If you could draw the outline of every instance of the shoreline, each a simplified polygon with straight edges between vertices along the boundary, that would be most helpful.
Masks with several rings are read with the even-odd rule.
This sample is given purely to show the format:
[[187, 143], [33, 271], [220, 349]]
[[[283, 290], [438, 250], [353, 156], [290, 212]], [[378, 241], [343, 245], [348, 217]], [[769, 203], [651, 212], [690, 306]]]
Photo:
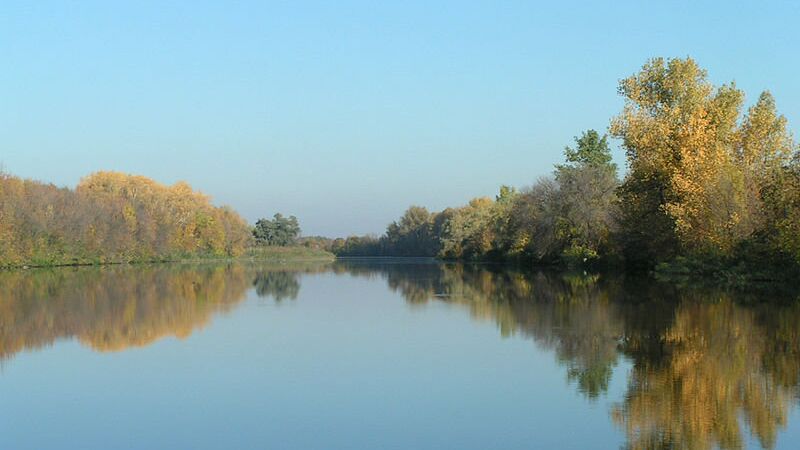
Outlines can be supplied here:
[[58, 262], [45, 264], [37, 263], [0, 264], [0, 270], [22, 270], [56, 268], [117, 266], [179, 263], [202, 263], [248, 261], [256, 262], [260, 261], [269, 262], [296, 262], [300, 261], [315, 262], [321, 262], [325, 261], [332, 262], [336, 260], [336, 256], [330, 252], [298, 246], [278, 247], [271, 248], [265, 247], [249, 249], [243, 255], [229, 257], [207, 256], [209, 257], [195, 256], [168, 258], [136, 259], [125, 261], [116, 260], [108, 261], [92, 261]]

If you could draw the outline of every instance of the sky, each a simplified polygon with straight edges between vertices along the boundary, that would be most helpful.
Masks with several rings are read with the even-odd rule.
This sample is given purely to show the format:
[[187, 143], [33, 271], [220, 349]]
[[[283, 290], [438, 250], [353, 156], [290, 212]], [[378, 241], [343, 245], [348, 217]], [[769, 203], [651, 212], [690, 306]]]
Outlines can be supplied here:
[[[342, 236], [381, 232], [412, 203], [436, 210], [464, 204], [472, 197], [494, 195], [502, 184], [524, 187], [549, 174], [575, 136], [589, 128], [605, 131], [624, 103], [617, 93], [618, 80], [636, 72], [649, 57], [694, 57], [717, 85], [734, 80], [751, 104], [762, 90], [771, 90], [794, 132], [800, 119], [800, 4], [790, 2], [632, 1], [585, 2], [425, 1], [382, 2], [152, 1], [2, 1], [0, 8], [0, 165], [13, 174], [73, 188], [83, 176], [104, 169], [144, 175], [169, 184], [183, 179], [221, 204], [231, 205], [250, 221], [279, 212], [298, 216], [305, 235]], [[612, 140], [616, 162], [625, 165], [619, 143]]]

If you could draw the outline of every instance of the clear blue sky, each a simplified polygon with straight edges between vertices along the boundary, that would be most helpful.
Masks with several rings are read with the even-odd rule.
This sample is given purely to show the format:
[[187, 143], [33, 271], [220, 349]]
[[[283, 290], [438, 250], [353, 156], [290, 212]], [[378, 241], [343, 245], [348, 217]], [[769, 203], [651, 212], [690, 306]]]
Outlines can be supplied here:
[[762, 89], [771, 89], [794, 131], [800, 117], [800, 8], [790, 3], [633, 1], [585, 2], [311, 2], [5, 1], [0, 6], [0, 161], [11, 173], [71, 187], [92, 171], [111, 169], [150, 176], [167, 184], [182, 179], [253, 220], [278, 211], [299, 216], [306, 234], [342, 235], [381, 231], [411, 203], [435, 209], [461, 204], [476, 196], [493, 195], [500, 184], [527, 185], [550, 171], [573, 136], [588, 128], [604, 130], [623, 103], [616, 93], [617, 80], [636, 71], [650, 56], [694, 56], [717, 84], [733, 80], [754, 100]]

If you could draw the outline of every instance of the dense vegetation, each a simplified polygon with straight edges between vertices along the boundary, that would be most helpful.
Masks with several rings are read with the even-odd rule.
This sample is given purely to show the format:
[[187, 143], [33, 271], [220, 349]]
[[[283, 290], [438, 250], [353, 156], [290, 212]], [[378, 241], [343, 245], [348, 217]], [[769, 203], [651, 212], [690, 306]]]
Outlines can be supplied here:
[[626, 153], [628, 172], [620, 182], [605, 137], [590, 129], [577, 138], [575, 147], [565, 149], [565, 163], [556, 167], [553, 174], [520, 191], [503, 185], [496, 198], [475, 198], [464, 206], [433, 213], [414, 205], [380, 237], [352, 237], [332, 242], [332, 251], [342, 256], [373, 255], [431, 256], [458, 259], [521, 259], [547, 264], [623, 264], [627, 266], [682, 271], [711, 271], [762, 268], [760, 275], [768, 275], [765, 267], [798, 268], [800, 256], [800, 158], [784, 117], [777, 113], [774, 98], [766, 91], [743, 113], [744, 93], [732, 83], [716, 87], [708, 81], [706, 72], [691, 59], [655, 59], [647, 62], [638, 73], [620, 81], [619, 92], [626, 101], [622, 112], [611, 121], [609, 134], [620, 141]]
[[70, 264], [161, 260], [192, 256], [237, 256], [243, 252], [251, 239], [249, 225], [231, 208], [213, 206], [208, 197], [193, 190], [184, 182], [167, 187], [144, 177], [112, 172], [98, 172], [83, 179], [74, 190], [0, 174], [0, 266]]
[[272, 246], [287, 246], [296, 244], [301, 232], [298, 219], [294, 216], [286, 217], [277, 212], [272, 220], [262, 218], [257, 221], [253, 230], [253, 235], [257, 244]]
[[168, 187], [143, 177], [111, 172], [93, 173], [72, 190], [0, 174], [0, 265], [42, 265], [174, 259], [190, 256], [239, 256], [254, 243], [260, 248], [301, 244], [314, 250], [329, 250], [341, 256], [434, 256], [447, 259], [510, 259], [545, 264], [582, 265], [623, 265], [675, 273], [707, 272], [766, 277], [800, 269], [800, 158], [784, 117], [778, 113], [773, 97], [766, 91], [744, 112], [744, 93], [732, 83], [715, 87], [693, 59], [652, 59], [639, 72], [621, 81], [618, 90], [626, 102], [621, 113], [610, 121], [609, 136], [618, 139], [626, 153], [628, 170], [621, 181], [612, 160], [607, 137], [593, 130], [584, 131], [565, 152], [565, 161], [550, 175], [521, 190], [504, 185], [494, 198], [477, 198], [462, 206], [434, 212], [412, 205], [399, 220], [389, 225], [384, 235], [331, 240], [317, 237], [300, 238], [300, 226], [295, 216], [259, 220], [253, 230], [232, 209], [212, 206], [208, 198], [181, 182]]

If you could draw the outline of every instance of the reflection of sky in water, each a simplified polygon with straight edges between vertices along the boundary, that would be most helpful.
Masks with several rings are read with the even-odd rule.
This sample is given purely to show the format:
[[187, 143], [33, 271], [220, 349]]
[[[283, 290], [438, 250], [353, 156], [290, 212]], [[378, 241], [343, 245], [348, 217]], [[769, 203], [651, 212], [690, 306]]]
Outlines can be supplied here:
[[[615, 341], [611, 348], [616, 358], [607, 388], [593, 400], [580, 391], [578, 381], [567, 379], [568, 368], [592, 360], [591, 345], [576, 343], [599, 330], [632, 333], [636, 315], [609, 298], [619, 294], [619, 287], [537, 280], [535, 289], [547, 289], [539, 303], [522, 302], [508, 291], [523, 292], [532, 285], [517, 278], [514, 286], [504, 286], [505, 277], [484, 273], [441, 272], [427, 268], [328, 271], [317, 268], [291, 278], [246, 268], [220, 274], [180, 272], [160, 278], [162, 283], [194, 287], [190, 292], [165, 288], [179, 307], [143, 313], [139, 302], [139, 321], [119, 322], [146, 330], [132, 334], [163, 333], [142, 346], [138, 344], [123, 351], [102, 352], [71, 337], [92, 332], [92, 323], [72, 324], [50, 345], [13, 354], [5, 360], [0, 377], [0, 448], [617, 448], [626, 442], [625, 430], [611, 420], [611, 410], [624, 402], [636, 357], [620, 355]], [[800, 439], [797, 410], [793, 407], [786, 431], [778, 434], [775, 448], [795, 448]], [[721, 328], [742, 330], [755, 325], [745, 307], [729, 306], [731, 326]], [[206, 291], [231, 296], [225, 308], [208, 307]], [[132, 316], [126, 299], [117, 299], [98, 311], [115, 311]], [[193, 320], [203, 322], [186, 333], [167, 332], [171, 323], [184, 327]], [[408, 303], [407, 297], [419, 301], [424, 295], [410, 289], [434, 286], [426, 302]], [[758, 446], [744, 427], [744, 445]], [[103, 283], [90, 278], [87, 285], [96, 290]], [[516, 326], [505, 338], [499, 328]], [[702, 334], [705, 322], [694, 328], [682, 325]], [[608, 342], [601, 339], [598, 345], [608, 351]], [[190, 296], [194, 307], [183, 307]], [[35, 326], [19, 332], [36, 333]], [[758, 368], [745, 373], [760, 375]], [[229, 284], [223, 289], [209, 285]], [[171, 316], [186, 314], [183, 320]]]

